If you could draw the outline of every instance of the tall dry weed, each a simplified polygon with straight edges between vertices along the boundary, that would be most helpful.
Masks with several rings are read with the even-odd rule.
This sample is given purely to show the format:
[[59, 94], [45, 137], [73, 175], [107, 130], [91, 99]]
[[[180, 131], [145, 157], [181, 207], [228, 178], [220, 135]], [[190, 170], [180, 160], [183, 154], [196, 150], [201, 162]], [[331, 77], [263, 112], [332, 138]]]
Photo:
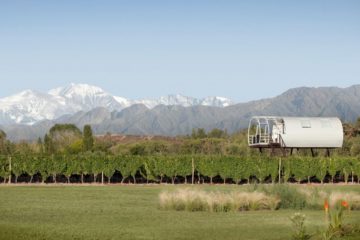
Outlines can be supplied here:
[[281, 200], [273, 196], [268, 196], [264, 193], [260, 192], [239, 192], [235, 191], [227, 193], [223, 192], [213, 192], [197, 191], [189, 189], [181, 189], [174, 192], [162, 192], [159, 197], [160, 208], [168, 210], [170, 209], [174, 210], [199, 211], [221, 212], [236, 211], [261, 210], [274, 210], [278, 208], [280, 201]]

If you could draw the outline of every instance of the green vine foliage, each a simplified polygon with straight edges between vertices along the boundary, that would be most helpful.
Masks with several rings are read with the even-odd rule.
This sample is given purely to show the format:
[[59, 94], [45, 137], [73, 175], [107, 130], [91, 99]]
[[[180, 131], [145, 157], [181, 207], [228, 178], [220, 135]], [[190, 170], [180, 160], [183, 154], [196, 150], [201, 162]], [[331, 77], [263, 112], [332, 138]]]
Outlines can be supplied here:
[[[286, 158], [281, 158], [281, 166], [279, 157], [269, 157], [255, 154], [251, 156], [211, 155], [198, 154], [170, 155], [163, 154], [149, 155], [111, 155], [100, 152], [86, 152], [77, 154], [17, 154], [10, 156], [0, 154], [0, 174], [1, 182], [6, 182], [10, 175], [10, 159], [11, 165], [12, 182], [16, 182], [22, 176], [28, 176], [26, 182], [34, 182], [35, 176], [43, 182], [56, 182], [58, 178], [65, 177], [69, 183], [74, 179], [77, 183], [80, 175], [82, 183], [84, 176], [92, 177], [87, 181], [98, 182], [99, 175], [103, 173], [109, 183], [116, 181], [137, 183], [138, 177], [147, 182], [158, 182], [187, 183], [194, 171], [196, 177], [201, 177], [202, 182], [211, 183], [217, 182], [232, 183], [250, 182], [256, 180], [261, 183], [268, 182], [274, 183], [278, 181], [285, 182], [293, 179], [300, 183], [304, 181], [308, 182], [315, 181], [323, 183], [324, 181], [331, 182], [335, 180], [347, 182], [348, 181], [359, 182], [360, 168], [360, 157], [326, 157], [290, 156]], [[112, 178], [117, 171], [120, 177]]]
[[328, 172], [329, 166], [329, 158], [316, 158], [314, 162], [315, 163], [317, 167], [316, 168], [316, 175], [315, 173], [316, 178], [320, 180], [321, 183], [323, 183], [325, 178], [329, 171]]
[[0, 176], [3, 180], [4, 184], [6, 182], [7, 178], [9, 175], [9, 174], [8, 157], [4, 155], [0, 155]]
[[307, 157], [292, 157], [290, 161], [291, 161], [291, 172], [296, 181], [300, 183], [301, 181], [306, 179], [307, 177], [308, 179], [308, 172], [307, 172], [309, 168], [308, 166], [308, 162]]
[[340, 169], [340, 167], [339, 160], [338, 160], [335, 158], [329, 158], [328, 163], [328, 170], [329, 174], [331, 177], [331, 182], [334, 183], [334, 179], [337, 173]]
[[201, 173], [201, 174], [210, 178], [210, 183], [213, 183], [213, 178], [219, 175], [219, 170], [220, 170], [217, 166], [216, 158], [212, 156], [204, 156], [201, 155], [193, 157], [196, 159], [195, 166], [196, 164], [196, 170]]

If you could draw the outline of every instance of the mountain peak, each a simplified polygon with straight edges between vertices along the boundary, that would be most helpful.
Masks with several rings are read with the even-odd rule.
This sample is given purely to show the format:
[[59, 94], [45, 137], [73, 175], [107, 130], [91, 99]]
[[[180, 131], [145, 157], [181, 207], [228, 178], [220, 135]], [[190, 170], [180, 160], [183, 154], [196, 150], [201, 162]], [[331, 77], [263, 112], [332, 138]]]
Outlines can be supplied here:
[[65, 87], [61, 87], [50, 90], [48, 93], [52, 95], [61, 96], [69, 98], [73, 97], [74, 95], [83, 96], [92, 95], [103, 94], [107, 94], [104, 90], [99, 87], [80, 83], [81, 84], [71, 83]]
[[17, 95], [19, 95], [23, 96], [27, 95], [36, 94], [36, 92], [35, 91], [30, 89], [25, 89], [27, 90], [24, 90]]
[[43, 94], [39, 92], [29, 89], [25, 90], [24, 90], [16, 94], [0, 99], [0, 102], [9, 104], [16, 103], [20, 103], [20, 102], [25, 100], [26, 99], [28, 100], [36, 98], [42, 98], [46, 97], [47, 94]]
[[172, 94], [164, 96], [163, 96], [157, 99], [143, 99], [134, 101], [135, 103], [139, 103], [143, 104], [149, 108], [153, 108], [159, 105], [177, 105], [185, 107], [187, 107], [199, 105], [209, 106], [224, 107], [234, 104], [233, 101], [227, 98], [221, 97], [208, 97], [200, 99], [192, 97], [190, 97], [180, 94]]
[[215, 96], [210, 96], [203, 99], [202, 100], [202, 105], [209, 106], [226, 107], [234, 104], [234, 103], [231, 99], [223, 97]]

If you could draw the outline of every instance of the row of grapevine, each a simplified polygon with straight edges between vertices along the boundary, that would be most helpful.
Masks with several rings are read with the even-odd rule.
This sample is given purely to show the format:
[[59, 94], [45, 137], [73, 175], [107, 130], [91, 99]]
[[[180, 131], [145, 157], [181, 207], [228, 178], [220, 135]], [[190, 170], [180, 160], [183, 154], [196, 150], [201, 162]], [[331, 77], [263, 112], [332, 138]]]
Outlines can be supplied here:
[[188, 179], [197, 178], [198, 181], [213, 183], [213, 179], [222, 179], [223, 183], [230, 182], [235, 183], [256, 181], [261, 183], [266, 182], [285, 182], [290, 180], [298, 182], [325, 181], [333, 182], [343, 179], [346, 183], [350, 180], [359, 182], [360, 170], [360, 158], [343, 157], [334, 158], [290, 157], [285, 158], [260, 156], [252, 157], [210, 155], [176, 155], [136, 156], [106, 155], [101, 152], [68, 155], [54, 155], [50, 156], [44, 155], [22, 155], [0, 156], [0, 178], [5, 182], [11, 181], [17, 183], [19, 176], [28, 176], [27, 182], [33, 182], [34, 176], [39, 176], [42, 182], [56, 182], [59, 176], [65, 178], [70, 184], [72, 175], [79, 176], [80, 182], [84, 182], [84, 176], [92, 176], [91, 181], [97, 182], [106, 180], [110, 183], [116, 181], [112, 177], [117, 173], [121, 175], [120, 182], [123, 183], [129, 181], [136, 183], [139, 178], [148, 182], [162, 182], [166, 181], [187, 183]]

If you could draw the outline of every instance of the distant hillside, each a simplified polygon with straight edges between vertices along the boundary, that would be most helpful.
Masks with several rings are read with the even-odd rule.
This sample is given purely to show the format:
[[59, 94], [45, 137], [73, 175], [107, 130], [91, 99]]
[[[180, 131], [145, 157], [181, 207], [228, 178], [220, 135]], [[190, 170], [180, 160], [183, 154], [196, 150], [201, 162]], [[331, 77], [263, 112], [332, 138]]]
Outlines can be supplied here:
[[349, 122], [355, 121], [360, 115], [360, 85], [355, 85], [347, 88], [328, 87], [312, 88], [304, 87], [291, 89], [276, 97], [243, 103], [221, 108], [201, 105], [186, 107], [175, 105], [159, 105], [151, 109], [141, 104], [136, 104], [124, 109], [120, 111], [111, 111], [107, 108], [99, 107], [87, 112], [78, 112], [72, 115], [66, 115], [51, 121], [45, 121], [37, 123], [32, 126], [18, 125], [3, 126], [2, 128], [6, 131], [10, 139], [15, 140], [28, 139], [35, 139], [40, 136], [42, 137], [47, 130], [55, 123], [73, 123], [81, 127], [85, 124], [91, 124], [96, 134], [105, 134], [106, 132], [126, 134], [145, 135], [162, 135], [169, 136], [189, 134], [193, 128], [204, 128], [208, 130], [214, 128], [227, 129], [230, 133], [246, 127], [251, 116], [256, 115], [308, 116], [336, 116], [344, 121]]

